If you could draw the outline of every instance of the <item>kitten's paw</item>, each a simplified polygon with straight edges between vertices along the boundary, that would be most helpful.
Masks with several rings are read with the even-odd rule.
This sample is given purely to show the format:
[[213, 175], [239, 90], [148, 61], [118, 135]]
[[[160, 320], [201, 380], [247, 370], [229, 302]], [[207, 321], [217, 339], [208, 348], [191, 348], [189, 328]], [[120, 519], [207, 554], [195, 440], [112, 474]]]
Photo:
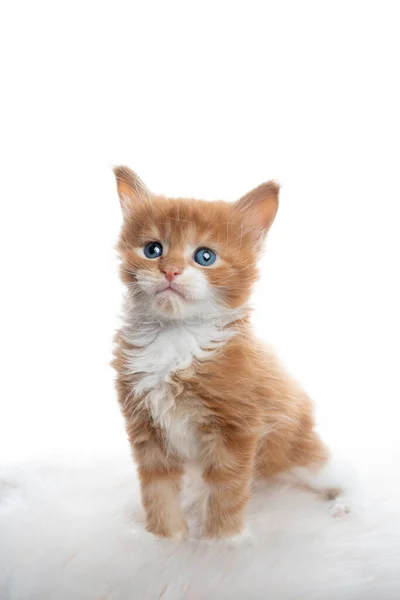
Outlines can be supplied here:
[[186, 526], [175, 530], [171, 533], [169, 537], [176, 540], [183, 540], [187, 538], [189, 533], [187, 525]]
[[183, 522], [178, 525], [172, 526], [171, 525], [167, 526], [165, 524], [162, 526], [159, 525], [156, 527], [147, 524], [146, 530], [156, 536], [161, 538], [165, 538], [178, 540], [187, 539], [189, 530], [186, 522]]
[[342, 496], [339, 495], [330, 501], [329, 506], [331, 516], [335, 518], [345, 516], [351, 512], [351, 508], [349, 502]]
[[252, 538], [251, 534], [248, 528], [244, 528], [242, 531], [229, 533], [230, 532], [220, 533], [212, 533], [208, 532], [204, 533], [202, 539], [204, 543], [209, 544], [216, 542], [226, 542], [227, 545], [233, 547], [250, 541]]
[[244, 528], [243, 531], [238, 534], [236, 534], [226, 538], [224, 538], [226, 542], [229, 547], [233, 547], [240, 546], [244, 544], [248, 544], [251, 542], [252, 538], [251, 532], [248, 528]]

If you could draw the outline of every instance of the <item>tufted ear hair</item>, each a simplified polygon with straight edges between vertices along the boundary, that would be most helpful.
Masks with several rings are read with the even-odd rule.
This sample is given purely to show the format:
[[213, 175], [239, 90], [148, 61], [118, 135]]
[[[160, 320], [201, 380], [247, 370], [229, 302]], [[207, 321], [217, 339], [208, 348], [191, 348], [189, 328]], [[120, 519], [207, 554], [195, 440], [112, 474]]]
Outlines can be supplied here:
[[117, 188], [122, 210], [124, 216], [131, 214], [134, 210], [136, 203], [142, 203], [149, 200], [151, 197], [151, 193], [136, 173], [126, 166], [118, 166], [113, 169], [117, 184]]
[[255, 188], [238, 200], [234, 205], [234, 210], [241, 213], [245, 231], [253, 231], [258, 240], [262, 240], [265, 236], [274, 221], [278, 209], [280, 185], [273, 181], [268, 181]]

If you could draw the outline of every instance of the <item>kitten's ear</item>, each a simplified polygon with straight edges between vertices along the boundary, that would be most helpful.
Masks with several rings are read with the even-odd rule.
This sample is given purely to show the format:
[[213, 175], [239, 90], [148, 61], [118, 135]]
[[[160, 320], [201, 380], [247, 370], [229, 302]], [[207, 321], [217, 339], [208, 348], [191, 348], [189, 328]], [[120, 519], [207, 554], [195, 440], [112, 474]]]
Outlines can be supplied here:
[[275, 181], [269, 181], [260, 185], [242, 197], [234, 205], [234, 210], [241, 212], [245, 230], [254, 232], [258, 240], [262, 240], [271, 226], [275, 218], [278, 208], [279, 191], [280, 187]]
[[117, 188], [121, 204], [122, 211], [125, 217], [126, 216], [132, 213], [137, 203], [150, 200], [151, 194], [143, 182], [136, 174], [136, 173], [126, 166], [118, 166], [113, 169], [117, 182]]

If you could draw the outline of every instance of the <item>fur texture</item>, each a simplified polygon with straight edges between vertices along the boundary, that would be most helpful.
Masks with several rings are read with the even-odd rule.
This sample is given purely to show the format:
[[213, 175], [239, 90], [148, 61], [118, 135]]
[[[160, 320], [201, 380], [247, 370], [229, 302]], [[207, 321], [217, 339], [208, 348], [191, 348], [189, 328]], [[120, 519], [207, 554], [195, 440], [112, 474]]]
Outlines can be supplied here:
[[[104, 456], [96, 463], [42, 464], [0, 466], [0, 600], [201, 600], [261, 600], [268, 598], [279, 600], [398, 600], [400, 592], [400, 482], [397, 473], [400, 448], [394, 436], [389, 450], [383, 442], [372, 445], [362, 435], [357, 443], [360, 454], [355, 464], [357, 470], [365, 471], [362, 495], [366, 506], [342, 519], [332, 518], [318, 497], [304, 490], [286, 486], [277, 481], [260, 482], [253, 491], [248, 507], [246, 523], [252, 537], [232, 546], [231, 540], [217, 540], [207, 544], [198, 538], [202, 514], [197, 502], [202, 495], [202, 485], [191, 477], [183, 492], [182, 505], [188, 520], [190, 536], [186, 541], [164, 540], [155, 541], [153, 536], [145, 531], [138, 486], [126, 455], [111, 461]], [[354, 454], [354, 446], [350, 444], [345, 453]], [[343, 451], [343, 440], [336, 440]]]
[[[117, 335], [114, 365], [117, 371], [117, 390], [139, 474], [148, 530], [162, 537], [181, 537], [187, 534], [186, 521], [180, 506], [181, 482], [188, 461], [200, 465], [208, 491], [203, 531], [205, 537], [230, 537], [242, 533], [251, 484], [256, 477], [270, 477], [296, 468], [299, 474], [310, 469], [315, 488], [334, 496], [339, 488], [318, 483], [319, 473], [328, 458], [328, 452], [314, 430], [311, 401], [285, 372], [274, 355], [255, 338], [251, 329], [247, 304], [257, 275], [257, 264], [265, 236], [277, 213], [279, 188], [273, 181], [263, 184], [233, 204], [180, 198], [172, 199], [151, 194], [141, 180], [125, 166], [115, 170], [124, 219], [118, 248], [121, 259], [121, 276], [128, 290], [124, 311], [124, 323]], [[216, 261], [208, 266], [195, 262], [196, 250], [206, 248], [206, 259], [214, 252]], [[157, 243], [157, 256], [146, 256], [146, 246]]]

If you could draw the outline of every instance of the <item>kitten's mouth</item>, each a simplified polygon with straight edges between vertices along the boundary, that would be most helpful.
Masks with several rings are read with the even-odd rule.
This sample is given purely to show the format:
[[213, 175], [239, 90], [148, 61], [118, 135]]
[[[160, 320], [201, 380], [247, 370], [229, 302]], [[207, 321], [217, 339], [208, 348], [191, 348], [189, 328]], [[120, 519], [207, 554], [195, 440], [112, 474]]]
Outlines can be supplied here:
[[158, 291], [157, 290], [156, 295], [163, 293], [170, 293], [174, 294], [178, 296], [184, 300], [186, 300], [186, 299], [182, 292], [181, 292], [175, 288], [171, 287], [172, 286], [168, 286]]

